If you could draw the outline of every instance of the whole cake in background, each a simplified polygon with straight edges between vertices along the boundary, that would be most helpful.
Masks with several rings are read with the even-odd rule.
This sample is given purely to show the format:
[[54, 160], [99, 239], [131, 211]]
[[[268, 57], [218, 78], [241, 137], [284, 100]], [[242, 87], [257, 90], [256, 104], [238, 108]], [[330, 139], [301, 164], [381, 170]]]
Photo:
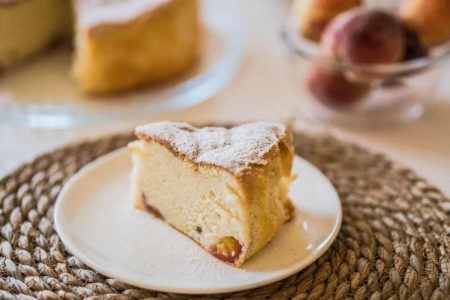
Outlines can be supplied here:
[[207, 251], [219, 259], [234, 266], [241, 266], [244, 262], [267, 244], [275, 235], [283, 224], [292, 217], [293, 208], [287, 192], [292, 178], [291, 172], [294, 153], [291, 132], [282, 125], [270, 123], [249, 123], [229, 129], [218, 127], [197, 128], [185, 123], [161, 122], [136, 127], [136, 134], [139, 140], [132, 142], [128, 146], [132, 156], [133, 167], [131, 180], [135, 207], [149, 211], [192, 239]]
[[0, 0], [0, 68], [5, 68], [49, 47], [54, 42], [60, 40], [69, 40], [74, 34], [74, 59], [71, 73], [82, 91], [89, 93], [105, 93], [122, 92], [134, 88], [170, 79], [188, 70], [193, 64], [198, 54], [199, 34], [198, 0], [22, 0]]

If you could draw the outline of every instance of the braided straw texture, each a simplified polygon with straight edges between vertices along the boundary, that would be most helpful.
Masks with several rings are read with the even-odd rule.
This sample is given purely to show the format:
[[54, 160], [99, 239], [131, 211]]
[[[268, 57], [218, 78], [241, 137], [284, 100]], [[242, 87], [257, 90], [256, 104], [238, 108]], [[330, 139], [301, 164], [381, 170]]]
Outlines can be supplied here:
[[450, 200], [412, 171], [397, 165], [380, 154], [374, 154], [353, 145], [342, 142], [330, 137], [311, 136], [301, 133], [296, 133], [297, 152], [322, 170], [332, 182], [340, 195], [343, 207], [343, 221], [342, 228], [333, 246], [319, 259], [303, 271], [284, 280], [261, 288], [224, 295], [188, 296], [141, 290], [124, 284], [114, 279], [104, 277], [88, 267], [65, 250], [52, 226], [53, 204], [64, 182], [80, 168], [94, 159], [127, 143], [133, 135], [118, 135], [67, 147], [39, 157], [0, 181], [0, 299], [140, 299], [144, 298], [203, 299], [371, 299], [450, 299]]

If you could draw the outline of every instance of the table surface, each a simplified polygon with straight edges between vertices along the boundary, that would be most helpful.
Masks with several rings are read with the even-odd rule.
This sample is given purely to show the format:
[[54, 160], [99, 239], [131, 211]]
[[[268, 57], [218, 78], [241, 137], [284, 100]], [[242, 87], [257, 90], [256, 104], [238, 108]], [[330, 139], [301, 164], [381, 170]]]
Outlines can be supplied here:
[[[279, 30], [287, 12], [289, 4], [288, 0], [278, 0], [260, 1], [256, 0], [236, 1], [237, 10], [242, 17], [247, 35], [247, 52], [241, 68], [232, 83], [219, 94], [203, 104], [181, 111], [125, 122], [92, 126], [86, 126], [68, 130], [52, 130], [32, 129], [19, 125], [8, 124], [0, 120], [0, 177], [5, 176], [21, 164], [31, 160], [37, 155], [80, 139], [93, 138], [109, 133], [131, 130], [135, 125], [147, 122], [167, 119], [172, 120], [194, 122], [240, 122], [258, 120], [283, 121], [293, 116], [292, 112], [307, 97], [289, 76], [289, 68], [285, 51], [279, 37]], [[343, 139], [351, 141], [378, 152], [383, 152], [394, 159], [408, 166], [442, 190], [446, 195], [450, 195], [450, 86], [445, 78], [450, 78], [450, 64], [447, 64], [438, 88], [436, 101], [428, 107], [425, 115], [419, 120], [412, 123], [381, 128], [344, 128], [327, 126], [308, 120], [296, 119], [294, 126], [302, 129], [328, 132]]]

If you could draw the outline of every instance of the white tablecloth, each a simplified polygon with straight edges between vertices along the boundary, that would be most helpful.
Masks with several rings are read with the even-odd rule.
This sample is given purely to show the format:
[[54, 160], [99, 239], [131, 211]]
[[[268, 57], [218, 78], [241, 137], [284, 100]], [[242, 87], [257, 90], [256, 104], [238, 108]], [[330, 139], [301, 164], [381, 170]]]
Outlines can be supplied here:
[[[211, 121], [220, 122], [260, 120], [284, 120], [291, 117], [293, 110], [306, 96], [289, 76], [286, 54], [279, 38], [279, 30], [287, 11], [289, 0], [247, 0], [236, 2], [245, 25], [247, 33], [247, 53], [240, 70], [233, 82], [223, 91], [209, 101], [197, 106], [181, 111], [138, 120], [78, 128], [69, 130], [38, 130], [10, 124], [0, 121], [0, 177], [4, 176], [22, 163], [29, 161], [39, 154], [71, 142], [86, 138], [94, 138], [106, 133], [129, 130], [135, 125], [143, 122], [166, 119], [194, 122]], [[450, 196], [450, 86], [447, 81], [450, 76], [450, 64], [447, 64], [446, 80], [442, 80], [439, 89], [437, 102], [429, 108], [423, 118], [413, 123], [399, 126], [375, 129], [326, 127], [300, 119], [296, 121], [295, 126], [315, 130], [325, 130], [340, 137], [360, 144], [373, 150], [385, 152], [394, 159], [412, 168]]]

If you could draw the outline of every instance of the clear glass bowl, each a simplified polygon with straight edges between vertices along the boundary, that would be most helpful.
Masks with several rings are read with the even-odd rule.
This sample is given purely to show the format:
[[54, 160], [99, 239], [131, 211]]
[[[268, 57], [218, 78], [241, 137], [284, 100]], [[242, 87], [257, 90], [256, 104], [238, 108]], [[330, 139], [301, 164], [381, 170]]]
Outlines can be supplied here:
[[[289, 68], [292, 72], [291, 77], [295, 85], [300, 87], [299, 97], [307, 95], [306, 99], [299, 99], [299, 113], [305, 117], [311, 117], [332, 123], [348, 125], [378, 125], [415, 120], [423, 114], [425, 104], [433, 100], [435, 87], [440, 78], [439, 76], [443, 60], [449, 57], [450, 51], [450, 43], [435, 47], [430, 50], [429, 56], [408, 61], [390, 64], [367, 65], [342, 63], [320, 56], [320, 45], [305, 39], [299, 34], [293, 21], [289, 19], [285, 24], [282, 31], [283, 41], [289, 51]], [[336, 75], [329, 90], [325, 92], [318, 87], [311, 84], [311, 76], [321, 77], [318, 71]], [[351, 98], [358, 99], [348, 105]], [[345, 79], [341, 80], [341, 74]]]
[[201, 54], [195, 68], [181, 78], [166, 84], [115, 96], [88, 96], [82, 94], [69, 76], [71, 57], [71, 49], [62, 47], [51, 50], [9, 70], [2, 75], [0, 82], [0, 119], [38, 128], [66, 128], [84, 124], [108, 122], [158, 114], [199, 104], [217, 93], [231, 81], [240, 65], [244, 52], [244, 34], [242, 25], [233, 5], [225, 0], [201, 0], [203, 30]]

